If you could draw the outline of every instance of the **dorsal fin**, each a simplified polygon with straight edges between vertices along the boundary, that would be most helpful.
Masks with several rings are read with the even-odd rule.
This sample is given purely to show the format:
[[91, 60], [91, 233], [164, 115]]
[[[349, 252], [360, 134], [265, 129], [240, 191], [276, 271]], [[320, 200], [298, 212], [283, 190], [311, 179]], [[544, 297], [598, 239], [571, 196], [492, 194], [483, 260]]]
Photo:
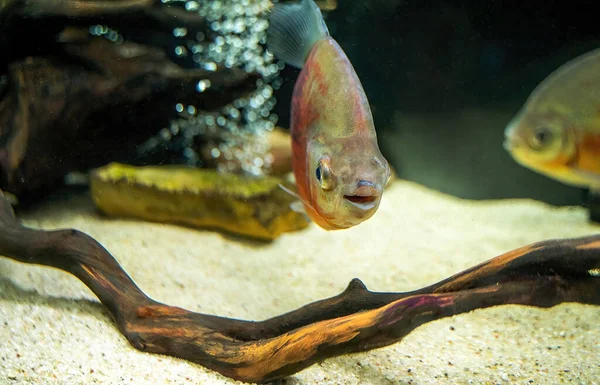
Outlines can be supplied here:
[[267, 32], [267, 47], [278, 59], [282, 60], [288, 64], [298, 68], [302, 68], [312, 48], [316, 42], [325, 37], [329, 36], [328, 30], [323, 18], [320, 10], [313, 0], [302, 0], [295, 2], [277, 3], [269, 17], [270, 26]]

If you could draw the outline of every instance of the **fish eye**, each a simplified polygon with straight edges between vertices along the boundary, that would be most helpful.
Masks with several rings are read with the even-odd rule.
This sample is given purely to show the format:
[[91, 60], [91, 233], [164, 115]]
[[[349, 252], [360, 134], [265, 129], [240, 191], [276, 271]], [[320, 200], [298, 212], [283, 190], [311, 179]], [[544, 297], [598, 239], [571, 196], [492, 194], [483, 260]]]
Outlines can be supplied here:
[[329, 191], [334, 189], [336, 185], [336, 180], [334, 175], [331, 169], [331, 160], [328, 156], [324, 156], [319, 159], [319, 163], [316, 169], [316, 177], [322, 189], [326, 191]]
[[547, 127], [543, 126], [534, 130], [533, 134], [530, 141], [531, 146], [535, 149], [541, 149], [546, 146], [551, 142], [553, 136], [552, 131]]

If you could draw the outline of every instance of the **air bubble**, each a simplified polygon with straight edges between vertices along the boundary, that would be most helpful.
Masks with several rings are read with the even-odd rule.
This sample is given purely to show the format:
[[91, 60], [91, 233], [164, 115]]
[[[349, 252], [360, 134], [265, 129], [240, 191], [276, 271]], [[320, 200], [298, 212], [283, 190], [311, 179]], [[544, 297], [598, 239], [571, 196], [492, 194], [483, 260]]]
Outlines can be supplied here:
[[197, 87], [196, 88], [198, 92], [203, 92], [211, 86], [211, 81], [208, 79], [204, 79], [206, 80], [201, 80], [197, 83]]
[[171, 133], [169, 129], [164, 128], [160, 131], [159, 135], [160, 133], [161, 138], [165, 140], [169, 140], [171, 137]]
[[186, 36], [188, 31], [187, 28], [183, 27], [178, 27], [180, 28], [174, 28], [173, 31], [173, 36], [176, 37], [184, 37]]
[[216, 71], [217, 69], [217, 64], [213, 62], [208, 62], [203, 65], [203, 68], [208, 71]]
[[[197, 143], [220, 141], [219, 147], [209, 148], [209, 154], [227, 160], [217, 162], [219, 171], [241, 171], [254, 175], [261, 175], [271, 167], [266, 133], [274, 127], [278, 117], [272, 111], [276, 102], [272, 92], [282, 86], [279, 71], [284, 67], [283, 62], [277, 63], [272, 53], [264, 49], [270, 5], [269, 0], [214, 0], [210, 1], [190, 0], [161, 0], [165, 3], [176, 3], [184, 5], [186, 11], [195, 12], [206, 20], [210, 31], [192, 32], [182, 27], [173, 28], [172, 33], [175, 38], [186, 38], [186, 41], [173, 48], [177, 57], [191, 56], [193, 67], [213, 72], [223, 68], [236, 68], [258, 74], [259, 78], [254, 89], [247, 96], [234, 100], [225, 107], [214, 111], [205, 111], [178, 102], [175, 107], [180, 116], [169, 125], [168, 136], [159, 131], [151, 144], [156, 147], [168, 140], [172, 145], [168, 147], [180, 151], [188, 164], [200, 166], [201, 162], [198, 156]], [[202, 93], [215, 86], [206, 78], [195, 83], [196, 92]], [[105, 26], [97, 25], [89, 28], [90, 34], [104, 35], [112, 31]], [[110, 36], [118, 40], [122, 38], [115, 30]]]
[[187, 56], [188, 50], [187, 52], [187, 48], [183, 46], [177, 46], [174, 51], [176, 55], [181, 57], [183, 56]]
[[229, 113], [232, 119], [238, 119], [240, 116], [239, 110], [235, 108], [232, 108]]
[[191, 12], [194, 11], [198, 11], [199, 7], [200, 7], [197, 1], [187, 1], [185, 5], [186, 12], [187, 11]]

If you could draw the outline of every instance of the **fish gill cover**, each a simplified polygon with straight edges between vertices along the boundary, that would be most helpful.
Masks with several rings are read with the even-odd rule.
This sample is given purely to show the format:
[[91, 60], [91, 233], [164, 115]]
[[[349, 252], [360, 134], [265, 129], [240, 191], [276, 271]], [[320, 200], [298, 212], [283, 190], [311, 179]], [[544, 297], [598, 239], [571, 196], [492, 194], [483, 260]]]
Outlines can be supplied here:
[[[176, 102], [173, 107], [179, 116], [140, 147], [141, 155], [161, 149], [168, 149], [181, 152], [186, 163], [191, 166], [202, 166], [197, 144], [200, 137], [212, 144], [207, 147], [211, 157], [221, 159], [218, 165], [219, 171], [240, 172], [258, 176], [268, 173], [273, 159], [266, 136], [268, 132], [273, 130], [278, 116], [272, 112], [276, 102], [273, 91], [279, 88], [282, 81], [278, 76], [284, 64], [277, 62], [273, 55], [265, 49], [268, 12], [273, 4], [268, 0], [187, 0], [161, 0], [166, 5], [183, 6], [187, 12], [197, 12], [207, 23], [206, 31], [193, 31], [187, 28], [183, 20], [180, 27], [173, 29], [173, 37], [177, 40], [172, 52], [175, 61], [190, 63], [193, 67], [215, 72], [221, 66], [229, 68], [241, 68], [249, 74], [258, 74], [255, 90], [214, 111], [206, 111], [197, 105]], [[212, 83], [208, 78], [197, 82], [196, 89], [198, 93], [211, 92]], [[94, 26], [89, 31], [95, 34], [98, 27]]]

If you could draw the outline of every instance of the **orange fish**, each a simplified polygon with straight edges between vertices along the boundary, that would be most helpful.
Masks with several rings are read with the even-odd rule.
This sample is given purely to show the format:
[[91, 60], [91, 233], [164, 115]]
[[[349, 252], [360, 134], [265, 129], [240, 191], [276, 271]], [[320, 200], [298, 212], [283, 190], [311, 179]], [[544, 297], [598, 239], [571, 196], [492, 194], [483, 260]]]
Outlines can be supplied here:
[[525, 104], [505, 129], [505, 138], [504, 147], [519, 164], [566, 184], [598, 190], [600, 186], [600, 50], [594, 50], [570, 61], [559, 68], [546, 78], [530, 95]]
[[370, 218], [378, 210], [384, 187], [391, 175], [389, 164], [379, 151], [371, 110], [363, 88], [349, 60], [337, 42], [331, 38], [318, 6], [311, 0], [302, 0], [298, 2], [278, 3], [271, 13], [267, 40], [268, 48], [274, 55], [288, 64], [302, 69], [294, 88], [291, 107], [292, 165], [297, 187], [297, 194], [285, 189], [297, 197], [304, 211], [315, 223], [327, 230], [350, 228]]

